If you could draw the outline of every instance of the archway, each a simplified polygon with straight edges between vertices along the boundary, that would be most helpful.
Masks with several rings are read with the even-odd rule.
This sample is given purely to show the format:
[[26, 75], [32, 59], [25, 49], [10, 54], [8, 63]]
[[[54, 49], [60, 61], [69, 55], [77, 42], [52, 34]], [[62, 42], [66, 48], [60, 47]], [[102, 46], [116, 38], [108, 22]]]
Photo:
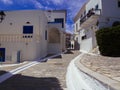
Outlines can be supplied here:
[[49, 36], [48, 43], [48, 52], [49, 54], [53, 54], [60, 53], [62, 51], [61, 48], [61, 34], [58, 28], [50, 28], [48, 31], [48, 38]]
[[60, 33], [58, 29], [57, 28], [53, 28], [49, 30], [49, 43], [60, 43]]

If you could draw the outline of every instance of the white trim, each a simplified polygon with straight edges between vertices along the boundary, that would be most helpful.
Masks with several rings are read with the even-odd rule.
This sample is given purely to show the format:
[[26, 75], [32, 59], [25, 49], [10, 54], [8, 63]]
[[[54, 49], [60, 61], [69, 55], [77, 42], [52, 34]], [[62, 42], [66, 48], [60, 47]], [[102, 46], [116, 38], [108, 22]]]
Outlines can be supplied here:
[[[101, 75], [88, 69], [89, 68], [83, 67], [85, 66], [81, 64], [80, 61], [81, 60], [83, 55], [85, 54], [83, 53], [81, 54], [71, 61], [68, 67], [66, 77], [66, 81], [68, 90], [113, 90], [115, 89], [111, 88], [110, 84], [111, 84], [114, 84], [112, 85], [113, 87], [116, 82], [111, 79], [110, 79], [107, 77]], [[93, 77], [96, 75], [98, 77], [100, 78], [98, 79], [95, 78], [97, 77]], [[106, 84], [104, 83], [105, 82], [108, 82], [109, 84]], [[117, 88], [119, 88], [118, 85], [120, 84], [116, 85]], [[102, 81], [100, 80], [105, 81], [103, 82], [101, 82]], [[116, 89], [116, 90], [120, 90], [120, 89]]]
[[15, 64], [4, 64], [0, 65], [0, 69], [2, 67], [8, 67], [21, 65], [27, 63], [27, 61], [24, 62]]
[[88, 52], [84, 50], [80, 50], [80, 52], [84, 53], [88, 53]]

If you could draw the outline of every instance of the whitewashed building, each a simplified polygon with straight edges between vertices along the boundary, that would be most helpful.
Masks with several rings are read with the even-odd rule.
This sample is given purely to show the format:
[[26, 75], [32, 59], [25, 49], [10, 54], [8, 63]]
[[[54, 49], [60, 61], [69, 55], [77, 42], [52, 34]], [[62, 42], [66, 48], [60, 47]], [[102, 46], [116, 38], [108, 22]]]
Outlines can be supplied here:
[[100, 29], [101, 28], [105, 27], [109, 27], [113, 25], [114, 22], [119, 21], [120, 21], [120, 0], [88, 0], [83, 6], [75, 17], [74, 20], [74, 24], [75, 30], [74, 28], [75, 36], [75, 41], [77, 38], [80, 45], [80, 51], [88, 52], [90, 51], [97, 46], [96, 42], [95, 31]]
[[65, 50], [65, 36], [64, 31], [65, 33], [66, 14], [66, 10], [54, 10], [50, 11], [34, 10], [21, 10], [19, 11], [5, 11], [6, 16], [5, 16], [4, 20], [0, 23], [0, 55], [1, 59], [0, 60], [6, 62], [18, 62], [28, 60], [33, 60], [37, 58], [44, 57], [49, 54], [54, 54], [59, 53]]

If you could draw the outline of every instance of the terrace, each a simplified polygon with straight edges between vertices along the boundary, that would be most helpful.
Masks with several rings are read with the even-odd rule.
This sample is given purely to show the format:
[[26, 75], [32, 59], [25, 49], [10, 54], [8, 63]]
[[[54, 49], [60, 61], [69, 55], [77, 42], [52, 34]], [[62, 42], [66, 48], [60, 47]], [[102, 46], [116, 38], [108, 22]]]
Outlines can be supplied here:
[[86, 15], [81, 18], [80, 23], [81, 27], [84, 28], [90, 26], [90, 25], [95, 23], [96, 21], [97, 23], [97, 20], [101, 14], [101, 9], [92, 9], [94, 8], [90, 9]]

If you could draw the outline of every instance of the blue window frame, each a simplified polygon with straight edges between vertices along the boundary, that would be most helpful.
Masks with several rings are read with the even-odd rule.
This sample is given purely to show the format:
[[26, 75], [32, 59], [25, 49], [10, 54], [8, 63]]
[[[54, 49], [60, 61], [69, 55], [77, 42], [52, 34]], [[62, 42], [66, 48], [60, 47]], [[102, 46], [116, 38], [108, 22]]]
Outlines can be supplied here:
[[33, 34], [33, 26], [23, 26], [23, 34]]

